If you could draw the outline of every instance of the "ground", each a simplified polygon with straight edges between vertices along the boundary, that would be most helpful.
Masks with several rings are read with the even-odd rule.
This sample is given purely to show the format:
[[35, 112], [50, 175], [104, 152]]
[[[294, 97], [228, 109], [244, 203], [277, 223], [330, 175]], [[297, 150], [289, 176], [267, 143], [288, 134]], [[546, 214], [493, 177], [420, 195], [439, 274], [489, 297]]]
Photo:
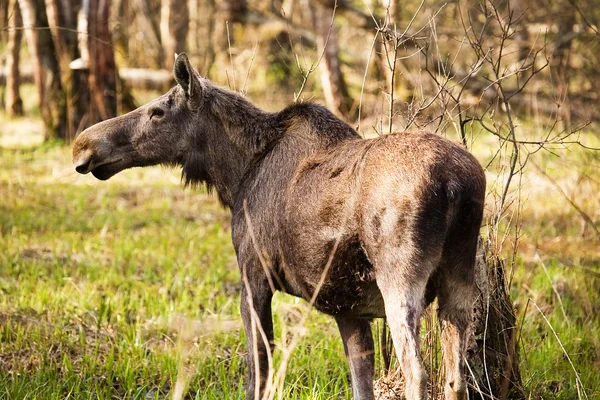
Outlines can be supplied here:
[[[73, 172], [68, 145], [40, 143], [41, 124], [35, 120], [6, 121], [2, 116], [0, 142], [0, 399], [163, 398], [168, 393], [186, 393], [186, 398], [209, 399], [242, 398], [245, 375], [245, 339], [239, 317], [239, 275], [231, 243], [228, 211], [221, 208], [213, 194], [181, 187], [179, 172], [159, 167], [126, 171], [105, 183]], [[510, 270], [510, 291], [517, 309], [523, 383], [530, 398], [559, 399], [600, 398], [600, 238], [582, 212], [598, 226], [600, 205], [600, 154], [573, 146], [542, 154], [534, 160], [545, 175], [533, 168], [523, 176], [523, 207], [518, 255]], [[316, 399], [351, 398], [343, 349], [333, 319], [311, 311], [306, 322], [299, 324], [308, 310], [303, 301], [277, 294], [274, 304], [277, 344], [276, 369], [286, 360], [285, 350], [300, 337], [286, 369], [281, 398]], [[590, 131], [580, 138], [588, 144], [598, 146], [600, 139]], [[480, 160], [490, 156], [483, 146], [474, 149]], [[431, 370], [440, 361], [428, 355], [425, 362]], [[423, 330], [427, 330], [433, 317], [427, 317]], [[503, 251], [510, 253], [509, 239]], [[565, 197], [580, 207], [578, 212]], [[566, 197], [555, 188], [560, 185]]]

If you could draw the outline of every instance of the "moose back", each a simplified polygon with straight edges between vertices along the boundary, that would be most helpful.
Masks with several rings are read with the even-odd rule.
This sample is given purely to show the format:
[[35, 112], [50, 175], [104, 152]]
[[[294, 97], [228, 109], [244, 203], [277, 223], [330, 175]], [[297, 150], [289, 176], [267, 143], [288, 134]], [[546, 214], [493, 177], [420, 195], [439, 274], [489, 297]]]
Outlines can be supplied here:
[[374, 350], [370, 319], [386, 316], [406, 384], [406, 399], [426, 399], [426, 374], [419, 353], [419, 321], [424, 307], [438, 297], [445, 371], [445, 399], [466, 399], [467, 386], [464, 374], [464, 361], [475, 294], [474, 269], [478, 236], [483, 212], [485, 175], [478, 161], [460, 146], [433, 133], [399, 133], [363, 140], [350, 126], [319, 105], [298, 103], [273, 114], [261, 110], [237, 93], [221, 88], [199, 76], [183, 53], [175, 61], [174, 74], [177, 85], [159, 98], [127, 114], [90, 127], [79, 135], [73, 146], [73, 163], [78, 173], [91, 173], [102, 181], [127, 168], [163, 164], [181, 167], [185, 184], [206, 184], [232, 212], [232, 237], [242, 278], [241, 312], [248, 342], [248, 366], [247, 399], [259, 399], [272, 388], [267, 381], [269, 357], [273, 341], [271, 299], [276, 289], [311, 301], [315, 308], [336, 318], [349, 364], [354, 399], [373, 399]]

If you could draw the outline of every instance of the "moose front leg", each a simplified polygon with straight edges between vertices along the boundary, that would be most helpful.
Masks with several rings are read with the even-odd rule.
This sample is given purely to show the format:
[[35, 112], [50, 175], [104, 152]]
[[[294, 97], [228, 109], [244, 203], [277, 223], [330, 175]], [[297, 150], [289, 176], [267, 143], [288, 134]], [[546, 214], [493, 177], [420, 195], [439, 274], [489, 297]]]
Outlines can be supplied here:
[[246, 390], [246, 400], [261, 400], [263, 397], [272, 360], [273, 328], [271, 309], [271, 302], [273, 294], [267, 283], [263, 285], [253, 281], [246, 280], [242, 289], [241, 306], [241, 313], [247, 340], [247, 344], [248, 354], [247, 359], [249, 375]]
[[374, 360], [374, 346], [370, 324], [370, 320], [356, 318], [336, 316], [336, 321], [341, 334], [350, 371], [353, 395], [353, 400], [371, 400], [375, 398], [373, 388]]

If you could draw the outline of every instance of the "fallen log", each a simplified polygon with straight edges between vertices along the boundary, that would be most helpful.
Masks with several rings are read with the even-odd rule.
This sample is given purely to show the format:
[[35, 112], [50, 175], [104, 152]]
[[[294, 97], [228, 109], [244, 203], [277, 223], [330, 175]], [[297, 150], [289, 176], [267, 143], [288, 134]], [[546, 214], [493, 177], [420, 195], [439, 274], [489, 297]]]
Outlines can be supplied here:
[[[169, 87], [174, 84], [172, 73], [166, 70], [156, 70], [141, 68], [119, 68], [119, 74], [121, 78], [130, 88], [146, 90], [153, 90], [164, 91]], [[33, 69], [24, 65], [20, 71], [21, 83], [34, 83], [33, 76]], [[6, 78], [7, 76], [5, 68], [0, 68], [0, 85], [6, 85]]]

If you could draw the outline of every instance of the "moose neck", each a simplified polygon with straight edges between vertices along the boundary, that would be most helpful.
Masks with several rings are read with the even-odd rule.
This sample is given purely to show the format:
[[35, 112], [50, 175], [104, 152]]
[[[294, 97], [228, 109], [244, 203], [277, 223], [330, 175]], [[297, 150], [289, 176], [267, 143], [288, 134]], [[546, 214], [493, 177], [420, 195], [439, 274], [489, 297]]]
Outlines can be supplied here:
[[281, 135], [272, 114], [259, 109], [237, 93], [211, 85], [205, 88], [204, 104], [199, 113], [197, 127], [193, 139], [192, 152], [182, 161], [185, 184], [197, 184], [206, 183], [209, 189], [215, 189], [222, 204], [232, 209], [240, 183], [250, 163], [268, 149], [271, 143]]

